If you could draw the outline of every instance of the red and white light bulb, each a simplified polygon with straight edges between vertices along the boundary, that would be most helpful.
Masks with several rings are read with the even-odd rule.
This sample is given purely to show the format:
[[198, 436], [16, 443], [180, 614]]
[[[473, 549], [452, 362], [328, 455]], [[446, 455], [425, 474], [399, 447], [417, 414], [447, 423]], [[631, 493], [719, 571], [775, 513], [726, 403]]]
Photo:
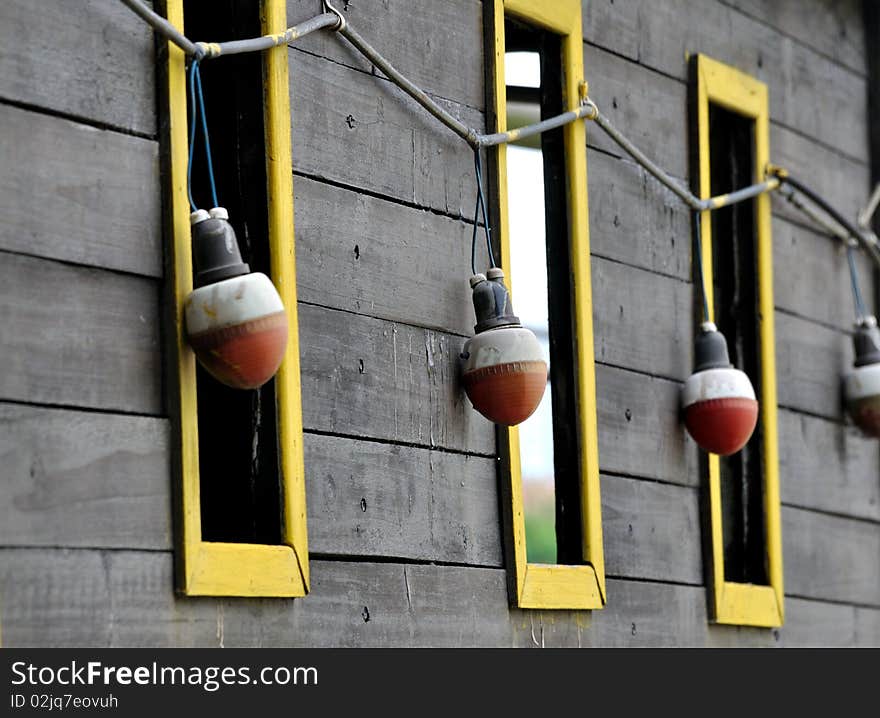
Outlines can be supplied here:
[[200, 363], [215, 379], [228, 386], [239, 389], [256, 389], [268, 381], [277, 373], [284, 356], [288, 334], [288, 321], [281, 298], [271, 281], [264, 273], [252, 272], [242, 260], [235, 234], [224, 208], [218, 207], [209, 211], [197, 210], [191, 215], [195, 269], [194, 291], [187, 297], [184, 310], [188, 339]]
[[537, 409], [546, 388], [548, 368], [535, 333], [523, 327], [513, 311], [508, 291], [504, 284], [504, 274], [500, 268], [490, 268], [485, 275], [476, 274], [470, 280], [476, 317], [475, 336], [466, 341], [462, 354], [462, 381], [466, 392], [475, 409], [489, 420], [502, 425], [512, 426], [523, 422]]
[[759, 408], [753, 387], [747, 375], [730, 364], [726, 341], [713, 322], [704, 322], [695, 344], [695, 370], [685, 382], [682, 393], [682, 403], [686, 428], [698, 445], [708, 452], [724, 456], [738, 452], [746, 445], [756, 426]]
[[878, 331], [876, 318], [872, 316], [861, 317], [857, 323], [853, 339], [855, 354], [854, 367], [844, 378], [844, 392], [847, 412], [855, 423], [866, 437], [880, 438], [880, 331]]

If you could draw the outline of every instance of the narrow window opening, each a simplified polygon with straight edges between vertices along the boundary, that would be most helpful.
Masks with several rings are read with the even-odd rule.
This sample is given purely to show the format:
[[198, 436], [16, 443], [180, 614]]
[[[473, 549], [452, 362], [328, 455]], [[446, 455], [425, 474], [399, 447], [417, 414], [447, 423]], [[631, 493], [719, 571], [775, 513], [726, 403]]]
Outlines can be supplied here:
[[[280, 545], [282, 541], [281, 491], [274, 379], [256, 391], [233, 390], [217, 382], [199, 366], [197, 372], [199, 459], [202, 541]], [[202, 63], [201, 72], [219, 202], [227, 209], [238, 239], [243, 259], [252, 270], [270, 275], [264, 127], [262, 61], [260, 52], [231, 56]], [[223, 42], [262, 35], [258, 4], [244, 0], [217, 0], [208, 7], [197, 0], [184, 0], [187, 34]], [[192, 173], [193, 195], [200, 208], [211, 208], [203, 144], [197, 136]], [[212, 63], [222, 63], [224, 67], [212, 67]]]
[[[727, 339], [732, 363], [747, 373], [753, 383], [757, 396], [761, 396], [761, 380], [757, 235], [753, 201], [747, 201], [715, 211], [712, 215], [712, 244], [714, 311], [715, 322]], [[768, 585], [765, 538], [763, 494], [763, 428], [760, 419], [754, 433], [742, 452], [719, 459], [720, 474], [725, 581]], [[754, 182], [754, 121], [715, 104], [709, 103], [709, 135], [712, 196], [726, 193]]]
[[[511, 280], [515, 310], [525, 326], [535, 332], [544, 347], [549, 365], [548, 387], [538, 411], [519, 426], [520, 450], [527, 558], [529, 563], [560, 564], [583, 564], [581, 528], [580, 465], [578, 439], [577, 349], [572, 296], [564, 137], [560, 128], [507, 147], [507, 169]], [[506, 18], [505, 23], [505, 75], [508, 127], [519, 127], [563, 112], [561, 37]]]

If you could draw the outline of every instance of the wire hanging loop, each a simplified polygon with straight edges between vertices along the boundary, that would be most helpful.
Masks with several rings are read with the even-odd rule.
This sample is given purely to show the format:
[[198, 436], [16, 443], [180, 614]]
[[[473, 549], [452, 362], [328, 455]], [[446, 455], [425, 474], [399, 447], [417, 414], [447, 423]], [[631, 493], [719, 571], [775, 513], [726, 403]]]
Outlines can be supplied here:
[[482, 216], [484, 228], [487, 251], [490, 267], [495, 268], [496, 264], [492, 247], [488, 215], [483, 188], [482, 161], [479, 146], [474, 151], [474, 163], [477, 188], [476, 204], [474, 212], [474, 224], [472, 240], [472, 250], [471, 257], [472, 273], [477, 275], [476, 264], [476, 247], [480, 216]]
[[193, 211], [198, 209], [192, 194], [192, 169], [195, 143], [196, 125], [200, 115], [203, 138], [205, 147], [206, 162], [213, 207], [218, 207], [219, 205], [213, 168], [212, 156], [199, 66], [201, 59], [193, 59], [190, 66], [189, 83], [191, 112], [190, 119], [189, 148], [187, 172], [187, 188], [190, 205]]
[[340, 11], [335, 8], [328, 0], [322, 0], [322, 3], [325, 13], [331, 13], [337, 16], [339, 22], [333, 29], [338, 32], [344, 30], [347, 24], [346, 20]]

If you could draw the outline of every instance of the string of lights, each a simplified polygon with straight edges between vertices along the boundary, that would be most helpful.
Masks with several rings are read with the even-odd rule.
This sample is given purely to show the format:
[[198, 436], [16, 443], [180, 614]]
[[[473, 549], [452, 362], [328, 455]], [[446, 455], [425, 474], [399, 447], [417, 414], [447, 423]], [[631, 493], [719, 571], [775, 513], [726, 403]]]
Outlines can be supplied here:
[[[510, 143], [533, 136], [578, 120], [592, 120], [622, 149], [638, 164], [669, 189], [694, 211], [710, 211], [753, 198], [761, 194], [785, 188], [785, 195], [793, 205], [828, 232], [849, 243], [854, 240], [865, 249], [873, 261], [880, 267], [880, 241], [869, 228], [856, 226], [845, 220], [819, 195], [777, 168], [766, 180], [721, 196], [702, 199], [695, 196], [649, 158], [605, 117], [583, 88], [583, 99], [580, 107], [534, 124], [500, 133], [483, 134], [467, 126], [431, 99], [426, 93], [397, 70], [347, 23], [343, 15], [326, 0], [322, 0], [324, 13], [289, 28], [285, 32], [251, 39], [224, 43], [192, 42], [165, 19], [137, 0], [120, 0], [161, 34], [197, 61], [240, 53], [261, 51], [292, 42], [320, 29], [331, 29], [337, 32], [399, 87], [432, 115], [476, 149]], [[794, 190], [805, 195], [831, 217], [837, 226], [826, 221], [801, 201], [794, 201]]]
[[[879, 187], [855, 223], [848, 220], [818, 193], [777, 166], [767, 165], [763, 180], [723, 195], [700, 199], [646, 155], [605, 117], [589, 96], [586, 82], [581, 83], [579, 107], [530, 125], [486, 135], [460, 121], [394, 67], [348, 24], [344, 16], [326, 0], [321, 0], [324, 12], [280, 33], [225, 43], [193, 42], [139, 0], [121, 1], [190, 57], [191, 118], [189, 183], [197, 112], [201, 113], [214, 208], [210, 213], [197, 209], [190, 190], [194, 229], [212, 253], [201, 272], [204, 276], [233, 266], [234, 281], [265, 279], [266, 293], [256, 316], [244, 319], [265, 324], [269, 316], [283, 322], [283, 307], [267, 277], [249, 272], [238, 256], [221, 257], [219, 238], [235, 239], [225, 210], [217, 205], [199, 71], [201, 61], [238, 53], [257, 52], [285, 45], [320, 29], [330, 29], [339, 34], [401, 90], [473, 148], [477, 189], [472, 248], [472, 288], [477, 323], [475, 336], [464, 346], [463, 382], [474, 407], [497, 424], [516, 425], [533, 412], [546, 386], [547, 369], [535, 336], [514, 317], [502, 270], [495, 265], [482, 179], [481, 149], [511, 143], [580, 120], [591, 120], [638, 165], [679, 198], [694, 214], [693, 267], [702, 302], [702, 321], [695, 345], [695, 369], [683, 386], [682, 399], [687, 429], [702, 448], [711, 453], [726, 455], [741, 450], [753, 432], [759, 407], [750, 379], [730, 363], [726, 341], [710, 318], [702, 262], [702, 214], [777, 191], [820, 228], [845, 243], [856, 317], [854, 370], [846, 376], [845, 391], [848, 411], [865, 434], [880, 438], [880, 335], [875, 318], [868, 313], [859, 283], [854, 256], [856, 246], [863, 248], [874, 263], [880, 268], [880, 240], [867, 226], [880, 201]], [[251, 383], [224, 376], [221, 368], [213, 372], [221, 381], [242, 387], [260, 385], [276, 372], [286, 336], [276, 335], [277, 350]], [[476, 272], [476, 250], [480, 214], [483, 221], [490, 267], [485, 275]], [[493, 355], [506, 356], [508, 364], [479, 366], [473, 362], [482, 351], [480, 342], [491, 344]], [[196, 321], [187, 313], [188, 326]], [[485, 396], [479, 396], [485, 383]]]

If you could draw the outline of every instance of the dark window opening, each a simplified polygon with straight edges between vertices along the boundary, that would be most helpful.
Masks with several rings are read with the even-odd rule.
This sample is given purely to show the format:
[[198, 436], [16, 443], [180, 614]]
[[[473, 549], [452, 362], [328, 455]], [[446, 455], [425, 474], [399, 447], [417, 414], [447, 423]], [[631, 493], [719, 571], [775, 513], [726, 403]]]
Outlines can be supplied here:
[[[207, 541], [273, 544], [282, 544], [281, 492], [274, 380], [254, 391], [234, 390], [219, 383], [199, 366], [197, 370], [198, 421], [202, 540]], [[252, 270], [270, 275], [263, 105], [262, 54], [251, 53], [204, 61], [200, 66], [219, 203], [227, 209], [238, 239], [243, 259]], [[187, 36], [221, 42], [262, 35], [258, 4], [247, 0], [214, 0], [209, 3], [189, 0], [183, 1]], [[197, 133], [192, 174], [193, 196], [200, 209], [212, 207], [202, 137]]]
[[[753, 201], [747, 201], [712, 212], [713, 293], [715, 323], [727, 339], [731, 362], [748, 375], [759, 398], [761, 390], [761, 380], [757, 236]], [[763, 431], [760, 419], [754, 433], [742, 452], [720, 459], [720, 473], [725, 580], [731, 582], [768, 584], [765, 560], [765, 533], [763, 499]], [[754, 121], [710, 103], [709, 107], [711, 190], [713, 197], [754, 183]]]
[[[564, 134], [561, 128], [508, 147], [508, 193], [511, 265], [514, 310], [545, 346], [549, 360], [549, 384], [541, 408], [519, 427], [528, 562], [538, 563], [584, 564], [582, 550], [577, 355], [569, 240]], [[561, 37], [508, 19], [505, 26], [508, 127], [514, 128], [564, 112]], [[528, 209], [537, 200], [538, 207]]]

